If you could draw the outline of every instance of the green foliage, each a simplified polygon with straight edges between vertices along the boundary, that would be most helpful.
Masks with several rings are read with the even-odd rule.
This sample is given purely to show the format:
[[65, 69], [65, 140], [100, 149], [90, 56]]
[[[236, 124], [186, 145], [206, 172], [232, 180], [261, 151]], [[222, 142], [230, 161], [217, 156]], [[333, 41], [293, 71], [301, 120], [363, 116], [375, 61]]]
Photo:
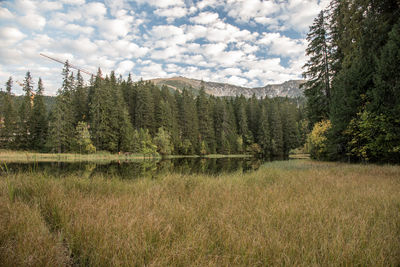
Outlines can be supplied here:
[[170, 134], [163, 129], [163, 127], [160, 127], [155, 137], [154, 138], [154, 143], [157, 147], [157, 152], [161, 155], [169, 155], [172, 153], [173, 149], [172, 143], [171, 142], [171, 138]]
[[17, 132], [18, 122], [18, 117], [15, 108], [14, 97], [12, 93], [12, 87], [13, 81], [11, 76], [6, 83], [6, 92], [3, 96], [2, 101], [2, 108], [3, 106], [2, 113], [4, 119], [0, 125], [0, 129], [1, 147], [10, 149], [15, 148], [16, 144], [15, 143], [15, 133]]
[[[272, 100], [268, 99], [259, 100], [254, 95], [250, 100], [240, 96], [234, 98], [209, 96], [201, 89], [196, 97], [189, 90], [173, 91], [165, 87], [160, 89], [152, 83], [141, 81], [134, 83], [129, 76], [127, 81], [116, 78], [113, 71], [103, 79], [100, 68], [96, 77], [92, 77], [89, 85], [85, 86], [79, 71], [76, 80], [66, 61], [63, 71], [63, 85], [50, 105], [45, 105], [42, 84], [39, 83], [35, 99], [31, 104], [31, 90], [26, 90], [26, 96], [19, 98], [24, 111], [13, 117], [12, 112], [6, 112], [6, 108], [2, 108], [1, 114], [8, 114], [4, 120], [10, 126], [1, 128], [3, 142], [18, 138], [15, 143], [22, 149], [46, 150], [60, 153], [76, 151], [83, 153], [92, 153], [97, 150], [109, 153], [124, 152], [144, 153], [150, 155], [161, 154], [204, 155], [216, 153], [227, 154], [246, 153], [264, 157], [277, 156], [284, 157], [297, 142], [299, 120], [304, 117], [298, 114], [303, 110], [299, 100], [281, 98]], [[3, 95], [3, 99], [14, 99], [11, 93]], [[4, 128], [9, 129], [13, 127], [6, 138]], [[50, 107], [50, 114], [47, 118], [46, 107]], [[8, 122], [19, 122], [15, 127]], [[27, 78], [26, 84], [30, 85], [31, 78]]]
[[78, 148], [79, 153], [94, 153], [96, 150], [95, 146], [92, 143], [89, 130], [88, 131], [88, 126], [86, 122], [79, 121], [76, 127], [75, 134], [75, 141]]
[[347, 145], [348, 147], [348, 155], [351, 157], [361, 159], [366, 162], [371, 161], [399, 162], [400, 158], [400, 129], [398, 126], [400, 123], [400, 119], [396, 118], [394, 119], [384, 114], [376, 115], [365, 110], [358, 113], [356, 118], [353, 118], [344, 134], [348, 135], [350, 140]]
[[30, 128], [31, 128], [30, 138], [31, 140], [31, 147], [35, 150], [40, 151], [44, 150], [47, 138], [48, 130], [48, 124], [47, 113], [43, 97], [43, 92], [44, 88], [43, 87], [42, 80], [39, 78], [37, 91], [36, 92], [33, 103], [32, 117], [30, 122], [31, 124]]
[[328, 151], [327, 140], [327, 134], [331, 127], [331, 122], [328, 120], [323, 120], [325, 121], [318, 122], [315, 124], [311, 132], [308, 137], [306, 147], [312, 158], [316, 159], [323, 160], [327, 158]]
[[[353, 1], [332, 0], [330, 8], [323, 13], [328, 14], [329, 25], [322, 27], [322, 13], [316, 18], [314, 25], [310, 27], [308, 53], [311, 57], [306, 65], [307, 69], [305, 76], [308, 80], [306, 84], [315, 91], [304, 91], [308, 99], [310, 115], [309, 119], [311, 123], [327, 117], [325, 110], [329, 106], [328, 115], [332, 124], [327, 137], [327, 154], [325, 158], [339, 160], [349, 159], [355, 161], [386, 162], [400, 162], [398, 151], [400, 127], [398, 121], [398, 115], [400, 111], [400, 89], [399, 84], [400, 70], [399, 66], [400, 56], [400, 26], [399, 18], [400, 6], [398, 1], [390, 0], [375, 1], [371, 0]], [[324, 44], [322, 36], [318, 34], [318, 29], [324, 29], [326, 37], [325, 43], [329, 49], [328, 57], [316, 56], [323, 51], [323, 45], [319, 49], [317, 44]], [[328, 75], [323, 75], [320, 67], [325, 65], [329, 68]], [[330, 83], [329, 97], [326, 91], [319, 89]], [[330, 78], [331, 83], [323, 82], [324, 77]], [[328, 102], [320, 101], [326, 96]]]
[[307, 36], [307, 40], [309, 44], [306, 50], [306, 55], [309, 56], [309, 59], [303, 68], [307, 69], [303, 73], [303, 77], [308, 80], [301, 86], [305, 89], [304, 93], [307, 98], [307, 112], [309, 121], [311, 125], [319, 121], [328, 117], [331, 94], [331, 53], [331, 47], [329, 43], [328, 28], [328, 19], [325, 11], [321, 11], [314, 21]]

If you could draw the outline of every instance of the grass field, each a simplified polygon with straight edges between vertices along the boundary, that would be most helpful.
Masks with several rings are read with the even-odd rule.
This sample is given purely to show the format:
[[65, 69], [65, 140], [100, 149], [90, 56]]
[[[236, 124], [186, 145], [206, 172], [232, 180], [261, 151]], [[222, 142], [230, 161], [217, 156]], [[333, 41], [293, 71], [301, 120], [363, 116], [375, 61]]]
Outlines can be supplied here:
[[353, 165], [337, 163], [322, 163], [305, 160], [267, 163], [255, 172], [215, 176], [188, 176], [171, 174], [157, 179], [120, 180], [112, 177], [96, 177], [92, 179], [69, 177], [58, 179], [45, 174], [10, 174], [0, 178], [0, 265], [11, 266], [61, 266], [65, 265], [92, 266], [128, 265], [133, 266], [238, 266], [294, 265], [299, 266], [336, 266], [340, 265], [375, 266], [400, 266], [400, 166]]

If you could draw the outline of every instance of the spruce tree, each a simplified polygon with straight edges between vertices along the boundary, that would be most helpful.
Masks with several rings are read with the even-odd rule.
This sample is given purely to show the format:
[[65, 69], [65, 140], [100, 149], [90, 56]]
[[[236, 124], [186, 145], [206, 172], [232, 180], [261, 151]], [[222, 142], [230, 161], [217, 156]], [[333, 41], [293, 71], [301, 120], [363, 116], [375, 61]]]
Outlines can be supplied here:
[[200, 139], [203, 144], [203, 150], [205, 150], [203, 154], [211, 153], [215, 153], [215, 141], [213, 125], [212, 116], [210, 108], [210, 104], [205, 92], [204, 87], [202, 87], [196, 100], [196, 105], [198, 117], [199, 131]]
[[21, 104], [19, 110], [19, 121], [17, 137], [17, 144], [20, 149], [26, 150], [30, 148], [31, 128], [30, 129], [31, 123], [32, 114], [33, 98], [33, 84], [31, 75], [29, 71], [26, 74], [23, 85], [23, 90], [25, 93]]
[[331, 95], [331, 48], [329, 42], [328, 24], [327, 19], [326, 12], [322, 10], [314, 21], [307, 36], [307, 40], [309, 44], [306, 50], [306, 54], [309, 58], [308, 62], [304, 65], [305, 71], [302, 76], [308, 80], [301, 86], [305, 89], [304, 93], [307, 98], [307, 106], [308, 116], [311, 126], [317, 122], [328, 117]]
[[14, 97], [12, 93], [12, 89], [13, 81], [11, 76], [6, 83], [6, 91], [4, 95], [3, 102], [3, 113], [4, 119], [2, 128], [0, 128], [1, 143], [1, 147], [11, 149], [15, 147], [15, 136], [17, 128], [17, 120], [18, 118], [14, 106]]
[[261, 147], [262, 155], [265, 159], [269, 159], [271, 154], [271, 134], [267, 110], [265, 105], [262, 105], [261, 107], [259, 119], [259, 126], [257, 136], [257, 142], [260, 146]]
[[46, 143], [48, 130], [48, 124], [47, 113], [43, 97], [43, 84], [41, 78], [39, 78], [38, 85], [34, 99], [33, 103], [33, 107], [31, 123], [31, 147], [35, 150], [42, 151], [44, 148]]
[[62, 86], [59, 90], [56, 98], [56, 102], [55, 106], [51, 115], [51, 119], [49, 127], [49, 136], [47, 144], [48, 149], [52, 151], [56, 151], [58, 153], [62, 153], [70, 151], [73, 149], [73, 138], [75, 129], [74, 124], [75, 119], [74, 117], [73, 102], [72, 95], [73, 97], [74, 83], [73, 76], [71, 72], [70, 74], [69, 64], [67, 60], [62, 71], [63, 81]]

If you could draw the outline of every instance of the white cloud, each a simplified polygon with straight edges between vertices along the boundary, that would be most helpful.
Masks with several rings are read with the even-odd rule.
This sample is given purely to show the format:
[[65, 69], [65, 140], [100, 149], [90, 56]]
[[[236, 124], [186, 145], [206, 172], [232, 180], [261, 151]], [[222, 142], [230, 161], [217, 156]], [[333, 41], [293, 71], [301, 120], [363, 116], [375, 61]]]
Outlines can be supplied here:
[[15, 9], [19, 11], [18, 12], [24, 13], [25, 14], [33, 12], [36, 10], [36, 6], [34, 2], [30, 0], [16, 0], [15, 3]]
[[4, 28], [0, 28], [0, 38], [2, 41], [0, 42], [0, 46], [10, 46], [14, 44], [22, 39], [26, 37], [26, 35], [22, 33], [19, 29], [12, 27], [2, 27]]
[[291, 57], [296, 56], [301, 56], [304, 52], [307, 45], [304, 39], [292, 39], [288, 37], [283, 36], [279, 33], [264, 33], [262, 37], [257, 43], [267, 45], [271, 54]]
[[101, 34], [104, 38], [111, 39], [117, 39], [118, 37], [122, 37], [126, 36], [129, 32], [130, 28], [130, 23], [125, 20], [118, 19], [114, 19], [112, 20], [104, 20], [100, 22], [99, 23], [99, 30]]
[[210, 24], [217, 21], [219, 16], [217, 13], [207, 12], [203, 12], [194, 17], [190, 18], [190, 21], [199, 24]]
[[215, 6], [219, 4], [221, 4], [222, 1], [214, 0], [202, 0], [197, 3], [197, 8], [201, 9], [199, 10], [203, 9], [208, 6]]
[[0, 8], [0, 18], [3, 19], [10, 19], [14, 18], [14, 16], [7, 8], [1, 7]]
[[224, 51], [227, 46], [225, 43], [218, 43], [216, 44], [208, 44], [203, 46], [204, 48], [205, 53], [210, 56], [215, 56], [219, 55]]
[[73, 5], [81, 5], [85, 4], [85, 0], [61, 0], [61, 2], [66, 4]]
[[162, 65], [157, 63], [151, 62], [150, 61], [149, 65], [142, 67], [141, 70], [140, 74], [144, 79], [148, 79], [160, 77], [167, 77], [168, 75], [163, 69]]
[[39, 3], [39, 5], [41, 10], [50, 11], [58, 10], [63, 8], [63, 6], [61, 2], [57, 2], [43, 1]]
[[173, 22], [176, 18], [184, 17], [188, 12], [187, 9], [182, 7], [176, 6], [177, 7], [170, 8], [158, 9], [154, 11], [155, 14], [159, 16], [167, 17], [167, 21], [169, 22]]
[[140, 4], [148, 4], [153, 6], [158, 7], [164, 8], [174, 6], [185, 6], [184, 0], [133, 0]]
[[134, 67], [135, 63], [129, 60], [126, 60], [119, 63], [117, 69], [116, 68], [116, 73], [124, 75], [124, 74], [129, 73], [132, 69]]
[[62, 41], [62, 42], [66, 48], [70, 48], [72, 52], [73, 50], [75, 54], [79, 54], [84, 56], [90, 54], [94, 54], [97, 50], [98, 49], [97, 45], [87, 38], [81, 37], [80, 39], [74, 40], [66, 39]]
[[28, 14], [28, 15], [21, 17], [18, 18], [18, 22], [25, 27], [29, 29], [36, 30], [43, 30], [43, 29], [46, 24], [46, 19], [40, 15], [33, 13]]
[[242, 77], [236, 76], [232, 76], [224, 80], [228, 83], [241, 86], [245, 86], [248, 82], [248, 80]]
[[256, 0], [228, 0], [224, 10], [228, 10], [228, 15], [234, 18], [238, 21], [243, 22], [250, 22], [251, 19], [255, 17], [264, 17], [271, 14], [275, 13], [279, 10], [279, 6], [276, 2], [269, 0], [264, 1]]
[[80, 34], [91, 35], [94, 31], [95, 30], [91, 27], [82, 26], [77, 24], [69, 24], [64, 27], [63, 26], [64, 30], [65, 30], [72, 34]]
[[87, 4], [86, 4], [82, 10], [83, 11], [84, 11], [83, 15], [87, 17], [90, 17], [101, 18], [105, 16], [107, 12], [107, 10], [104, 4], [102, 3], [96, 2], [92, 2]]
[[326, 0], [319, 1], [301, 0], [289, 0], [287, 4], [286, 4], [284, 8], [284, 13], [279, 17], [287, 23], [288, 27], [304, 32], [306, 32], [311, 24], [312, 24], [313, 20], [321, 10], [327, 7], [330, 1]]

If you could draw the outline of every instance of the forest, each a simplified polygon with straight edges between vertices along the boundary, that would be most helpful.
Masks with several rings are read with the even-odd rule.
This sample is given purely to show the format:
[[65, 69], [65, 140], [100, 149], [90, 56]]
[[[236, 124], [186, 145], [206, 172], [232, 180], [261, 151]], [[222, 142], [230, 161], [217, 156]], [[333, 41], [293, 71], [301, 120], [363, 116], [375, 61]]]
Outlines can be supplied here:
[[79, 71], [75, 77], [66, 61], [62, 72], [63, 82], [55, 99], [48, 98], [54, 103], [46, 105], [43, 94], [44, 87], [40, 78], [35, 89], [30, 72], [26, 73], [23, 86], [24, 95], [16, 97], [12, 92], [12, 78], [10, 77], [6, 85], [6, 91], [2, 95], [2, 108], [1, 147], [8, 149], [63, 153], [67, 152], [90, 153], [101, 151], [164, 155], [249, 154], [264, 158], [287, 158], [291, 150], [302, 145], [306, 141], [307, 124], [304, 114], [304, 99], [273, 98], [258, 99], [254, 96], [249, 99], [242, 96], [233, 97], [216, 97], [208, 95], [202, 88], [196, 95], [190, 88], [177, 91], [164, 87], [160, 88], [148, 81], [133, 82], [130, 75], [126, 81], [112, 72], [103, 79], [100, 68], [96, 76], [92, 77], [86, 86]]
[[303, 86], [307, 100], [307, 116], [309, 123], [309, 127], [312, 131], [309, 137], [309, 148], [313, 158], [325, 160], [340, 160], [354, 162], [385, 162], [400, 163], [400, 12], [400, 2], [395, 0], [359, 0], [353, 1], [333, 0], [328, 8], [322, 11], [315, 19], [307, 36], [308, 44], [306, 53], [310, 59], [305, 63], [303, 76], [307, 81]]

